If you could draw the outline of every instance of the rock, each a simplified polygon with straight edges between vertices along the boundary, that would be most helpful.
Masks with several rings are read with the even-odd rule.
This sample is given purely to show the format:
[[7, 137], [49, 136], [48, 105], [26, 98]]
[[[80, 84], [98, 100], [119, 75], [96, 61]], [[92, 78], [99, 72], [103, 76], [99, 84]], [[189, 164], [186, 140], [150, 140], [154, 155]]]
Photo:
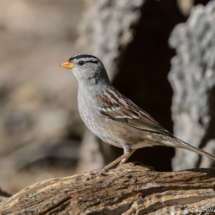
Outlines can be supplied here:
[[[215, 154], [215, 146], [214, 142], [208, 148], [207, 146], [215, 137], [215, 53], [215, 18], [214, 14], [215, 6], [215, 1], [210, 1], [206, 7], [199, 5], [194, 8], [187, 22], [176, 26], [171, 35], [169, 42], [172, 47], [176, 49], [177, 55], [171, 60], [172, 66], [169, 77], [174, 93], [173, 99], [172, 110], [174, 125], [174, 134], [181, 139], [197, 147], [208, 149], [210, 153]], [[201, 166], [201, 160], [199, 155], [184, 150], [176, 149], [176, 154], [172, 163], [174, 171], [186, 168], [191, 168]], [[210, 162], [206, 162], [204, 157], [203, 162], [208, 164], [203, 167], [211, 167], [212, 163]]]

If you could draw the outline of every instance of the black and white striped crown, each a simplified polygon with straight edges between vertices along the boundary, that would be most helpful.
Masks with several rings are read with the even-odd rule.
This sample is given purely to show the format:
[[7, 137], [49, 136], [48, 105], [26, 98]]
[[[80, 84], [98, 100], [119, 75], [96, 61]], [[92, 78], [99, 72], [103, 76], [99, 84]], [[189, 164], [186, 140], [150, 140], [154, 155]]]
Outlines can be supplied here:
[[70, 58], [69, 61], [71, 61], [75, 59], [88, 59], [86, 60], [92, 59], [93, 60], [94, 59], [98, 61], [100, 61], [98, 58], [92, 55], [86, 54], [80, 54], [76, 55]]

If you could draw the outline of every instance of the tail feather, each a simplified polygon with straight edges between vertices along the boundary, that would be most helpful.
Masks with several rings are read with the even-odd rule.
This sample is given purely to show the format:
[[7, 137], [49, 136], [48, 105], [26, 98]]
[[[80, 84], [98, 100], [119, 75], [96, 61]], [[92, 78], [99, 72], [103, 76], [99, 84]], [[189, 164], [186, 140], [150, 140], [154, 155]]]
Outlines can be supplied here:
[[183, 145], [178, 147], [182, 148], [187, 149], [187, 150], [192, 151], [200, 155], [206, 156], [207, 157], [213, 160], [215, 160], [215, 156], [203, 150], [193, 146], [189, 144], [184, 141], [181, 140], [177, 138], [174, 139], [178, 140], [176, 141], [182, 144]]

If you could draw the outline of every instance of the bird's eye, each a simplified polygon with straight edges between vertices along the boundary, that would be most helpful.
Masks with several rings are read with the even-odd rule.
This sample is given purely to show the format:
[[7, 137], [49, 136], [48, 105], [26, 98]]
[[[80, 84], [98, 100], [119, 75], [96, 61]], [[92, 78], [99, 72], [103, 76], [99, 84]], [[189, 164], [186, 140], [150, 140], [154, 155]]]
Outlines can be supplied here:
[[77, 63], [81, 66], [82, 66], [86, 63], [84, 61], [80, 61]]

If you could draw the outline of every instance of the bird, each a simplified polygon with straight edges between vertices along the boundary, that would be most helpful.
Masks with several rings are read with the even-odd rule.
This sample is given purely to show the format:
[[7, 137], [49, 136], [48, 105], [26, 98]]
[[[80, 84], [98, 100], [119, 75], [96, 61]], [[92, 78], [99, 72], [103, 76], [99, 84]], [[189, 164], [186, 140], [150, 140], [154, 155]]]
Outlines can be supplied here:
[[76, 78], [78, 83], [78, 93], [77, 97], [78, 101], [78, 109], [81, 117], [88, 129], [105, 142], [118, 147], [123, 148], [124, 154], [97, 172], [99, 174], [107, 171], [119, 162], [118, 167], [126, 163], [127, 160], [137, 149], [145, 147], [162, 146], [166, 146], [185, 149], [207, 157], [211, 159], [215, 160], [215, 156], [189, 144], [182, 140], [176, 137], [164, 128], [152, 117], [145, 111], [117, 90], [111, 83], [106, 70], [102, 62], [95, 56], [87, 54], [80, 54], [72, 56], [72, 57], [59, 66], [71, 70]]

